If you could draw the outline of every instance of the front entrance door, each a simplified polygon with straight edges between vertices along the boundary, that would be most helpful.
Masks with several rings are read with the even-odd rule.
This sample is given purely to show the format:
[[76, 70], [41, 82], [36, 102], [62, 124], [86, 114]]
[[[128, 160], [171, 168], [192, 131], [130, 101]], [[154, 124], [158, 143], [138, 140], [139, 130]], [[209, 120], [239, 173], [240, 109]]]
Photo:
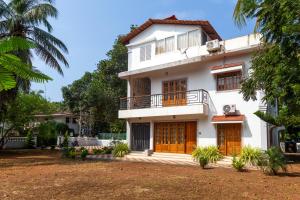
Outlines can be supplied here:
[[241, 149], [241, 124], [218, 124], [217, 128], [218, 136], [218, 144], [220, 152], [224, 155], [236, 155], [240, 153]]
[[192, 152], [196, 145], [196, 122], [167, 122], [165, 123], [156, 123], [155, 126], [155, 134], [154, 132], [155, 138], [155, 146], [154, 148], [156, 152], [160, 152], [181, 153], [192, 153]]
[[150, 148], [150, 123], [134, 123], [132, 124], [131, 137], [131, 149], [134, 151], [143, 151]]

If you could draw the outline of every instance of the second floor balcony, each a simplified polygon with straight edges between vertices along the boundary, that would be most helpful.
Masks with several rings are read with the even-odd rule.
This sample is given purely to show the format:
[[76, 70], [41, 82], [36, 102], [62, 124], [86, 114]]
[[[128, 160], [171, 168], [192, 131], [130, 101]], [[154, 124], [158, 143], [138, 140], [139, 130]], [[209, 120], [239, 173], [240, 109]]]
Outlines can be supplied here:
[[188, 115], [207, 115], [209, 100], [209, 95], [207, 91], [202, 89], [197, 89], [199, 90], [194, 90], [173, 92], [167, 93], [138, 96], [121, 98], [120, 101], [120, 105], [119, 118], [151, 117], [165, 116]]

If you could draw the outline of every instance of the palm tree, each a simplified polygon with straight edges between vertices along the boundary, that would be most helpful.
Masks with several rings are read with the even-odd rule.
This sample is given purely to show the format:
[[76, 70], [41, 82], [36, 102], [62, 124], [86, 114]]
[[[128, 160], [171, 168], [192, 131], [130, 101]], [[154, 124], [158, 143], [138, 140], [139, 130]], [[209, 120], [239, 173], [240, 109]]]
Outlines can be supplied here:
[[[0, 0], [0, 38], [7, 37], [15, 36], [23, 38], [35, 44], [34, 53], [44, 61], [48, 65], [56, 70], [63, 75], [62, 67], [59, 62], [61, 62], [67, 67], [69, 66], [66, 59], [62, 53], [68, 53], [68, 50], [64, 43], [55, 37], [51, 33], [52, 27], [48, 20], [49, 17], [57, 17], [58, 13], [57, 9], [53, 5], [53, 0], [11, 0], [7, 4], [4, 0]], [[24, 50], [17, 53], [21, 58], [29, 64], [31, 64], [32, 52], [29, 50]], [[45, 27], [46, 31], [40, 28], [41, 25]]]
[[51, 80], [51, 78], [34, 69], [29, 65], [25, 63], [17, 56], [12, 54], [11, 52], [15, 52], [21, 50], [28, 50], [34, 47], [34, 44], [27, 41], [21, 38], [13, 37], [8, 38], [0, 40], [0, 91], [4, 90], [8, 90], [16, 87], [16, 82], [15, 75], [25, 80], [40, 82]]

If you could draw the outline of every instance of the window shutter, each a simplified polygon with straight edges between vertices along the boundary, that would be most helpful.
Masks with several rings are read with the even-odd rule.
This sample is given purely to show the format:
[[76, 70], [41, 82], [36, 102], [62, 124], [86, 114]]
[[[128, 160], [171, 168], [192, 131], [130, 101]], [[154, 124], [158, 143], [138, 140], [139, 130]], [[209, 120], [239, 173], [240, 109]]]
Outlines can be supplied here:
[[165, 42], [166, 48], [165, 46], [165, 51], [168, 52], [174, 51], [174, 36], [172, 37], [166, 38]]
[[156, 43], [156, 54], [160, 54], [165, 52], [165, 39], [161, 39], [163, 40], [158, 40]]
[[178, 43], [178, 47], [177, 47], [179, 50], [184, 49], [188, 47], [188, 34], [186, 33], [184, 34], [178, 35], [178, 39], [177, 37]]
[[145, 52], [146, 50], [146, 60], [150, 60], [151, 58], [151, 44], [149, 44], [145, 46], [146, 48]]
[[191, 47], [196, 46], [200, 46], [200, 30], [193, 30], [195, 31], [190, 31], [188, 34], [188, 46]]
[[140, 61], [145, 61], [145, 46], [141, 46], [143, 47], [140, 47]]

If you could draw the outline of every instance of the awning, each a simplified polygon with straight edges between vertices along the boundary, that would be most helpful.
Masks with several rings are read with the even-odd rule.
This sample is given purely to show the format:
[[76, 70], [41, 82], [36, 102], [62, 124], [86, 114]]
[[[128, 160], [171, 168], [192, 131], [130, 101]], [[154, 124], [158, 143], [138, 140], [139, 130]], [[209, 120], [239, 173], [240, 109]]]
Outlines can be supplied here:
[[233, 63], [227, 64], [216, 66], [214, 66], [210, 67], [211, 71], [212, 74], [216, 74], [228, 72], [238, 71], [242, 71], [244, 63], [245, 62], [241, 62], [237, 63]]
[[219, 124], [234, 123], [243, 123], [245, 118], [245, 116], [243, 115], [235, 115], [229, 116], [223, 115], [219, 115], [217, 116], [213, 116], [211, 122], [211, 123], [215, 124]]

